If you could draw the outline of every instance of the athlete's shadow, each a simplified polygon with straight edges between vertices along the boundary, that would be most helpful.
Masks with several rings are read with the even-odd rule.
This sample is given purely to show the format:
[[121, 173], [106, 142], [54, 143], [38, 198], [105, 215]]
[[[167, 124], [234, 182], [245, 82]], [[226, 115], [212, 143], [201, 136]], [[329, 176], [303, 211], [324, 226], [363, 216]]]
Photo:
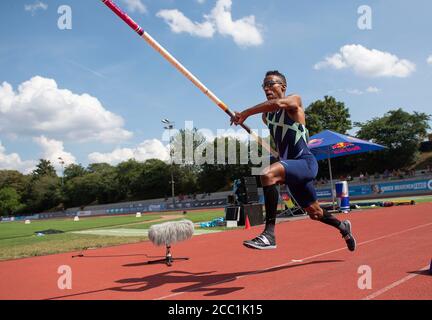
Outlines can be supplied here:
[[315, 264], [339, 262], [343, 262], [343, 260], [321, 260], [317, 261], [312, 261], [307, 263], [293, 264], [263, 270], [243, 272], [219, 274], [214, 274], [215, 271], [196, 273], [180, 271], [170, 271], [144, 277], [140, 278], [129, 278], [115, 281], [125, 285], [101, 289], [48, 298], [50, 300], [74, 297], [110, 291], [127, 292], [141, 292], [155, 288], [167, 284], [174, 284], [187, 283], [188, 285], [172, 290], [173, 293], [192, 292], [208, 292], [204, 296], [216, 296], [226, 294], [244, 289], [244, 287], [214, 288], [214, 286], [229, 282], [235, 281], [238, 277], [261, 274], [308, 265]]
[[[123, 254], [105, 255], [86, 255], [82, 254], [79, 258], [113, 258], [132, 257], [136, 257], [141, 256], [149, 258], [165, 258], [165, 256], [151, 256], [147, 254]], [[127, 266], [129, 265], [124, 265]], [[132, 264], [131, 265], [132, 267]]]
[[215, 296], [222, 295], [237, 291], [244, 289], [244, 287], [236, 287], [218, 288], [213, 286], [234, 281], [239, 277], [262, 274], [314, 264], [341, 262], [344, 260], [321, 260], [276, 267], [264, 270], [243, 272], [215, 274], [215, 271], [196, 273], [181, 271], [169, 271], [140, 278], [131, 278], [118, 280], [117, 283], [125, 284], [127, 285], [109, 289], [114, 291], [127, 292], [142, 292], [168, 284], [188, 284], [172, 291], [173, 293], [190, 292], [208, 292], [204, 296]]

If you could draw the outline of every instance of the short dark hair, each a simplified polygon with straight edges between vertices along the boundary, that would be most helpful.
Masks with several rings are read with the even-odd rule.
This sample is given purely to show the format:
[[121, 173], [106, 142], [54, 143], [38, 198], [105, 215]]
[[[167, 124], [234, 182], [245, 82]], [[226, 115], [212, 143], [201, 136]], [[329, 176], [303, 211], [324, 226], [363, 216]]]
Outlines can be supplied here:
[[287, 84], [286, 77], [281, 73], [277, 70], [271, 70], [273, 71], [268, 71], [265, 76], [265, 77], [275, 75], [273, 76], [277, 76], [279, 77], [283, 80], [285, 85]]

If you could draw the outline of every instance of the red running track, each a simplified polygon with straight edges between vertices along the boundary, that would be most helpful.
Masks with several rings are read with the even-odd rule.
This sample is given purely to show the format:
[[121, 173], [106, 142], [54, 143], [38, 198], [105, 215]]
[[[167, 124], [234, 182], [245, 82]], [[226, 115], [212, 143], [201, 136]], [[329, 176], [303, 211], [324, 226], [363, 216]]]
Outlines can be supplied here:
[[[355, 212], [337, 217], [351, 220], [358, 245], [354, 253], [349, 251], [337, 230], [309, 219], [278, 223], [276, 227], [277, 249], [263, 251], [248, 249], [242, 246], [242, 241], [261, 233], [262, 226], [253, 227], [249, 230], [238, 230], [197, 236], [188, 241], [173, 246], [173, 257], [190, 257], [189, 261], [176, 261], [171, 268], [163, 264], [145, 265], [146, 261], [164, 257], [164, 249], [145, 242], [86, 251], [84, 257], [72, 258], [76, 252], [0, 262], [0, 299], [185, 299], [189, 300], [216, 299], [262, 300], [315, 299], [432, 299], [432, 277], [424, 267], [429, 266], [432, 256], [432, 204], [421, 204], [414, 206], [403, 206]], [[70, 266], [72, 271], [72, 289], [58, 289], [59, 276], [58, 268], [63, 265]], [[359, 267], [365, 265], [371, 268], [371, 289], [359, 289], [358, 284], [360, 276]]]

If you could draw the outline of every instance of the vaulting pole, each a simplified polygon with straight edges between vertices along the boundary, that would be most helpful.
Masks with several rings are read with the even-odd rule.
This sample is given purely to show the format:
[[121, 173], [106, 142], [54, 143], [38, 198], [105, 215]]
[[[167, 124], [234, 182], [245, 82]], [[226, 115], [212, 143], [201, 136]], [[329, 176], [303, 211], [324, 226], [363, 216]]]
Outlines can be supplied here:
[[[197, 78], [178, 61], [154, 39], [146, 32], [111, 0], [100, 0], [120, 18], [127, 24], [154, 49], [158, 52], [197, 87], [209, 98], [226, 113], [232, 118], [234, 117], [234, 112], [212, 92]], [[264, 148], [278, 158], [278, 153], [272, 149], [270, 145], [263, 140], [256, 134], [245, 124], [240, 125]]]

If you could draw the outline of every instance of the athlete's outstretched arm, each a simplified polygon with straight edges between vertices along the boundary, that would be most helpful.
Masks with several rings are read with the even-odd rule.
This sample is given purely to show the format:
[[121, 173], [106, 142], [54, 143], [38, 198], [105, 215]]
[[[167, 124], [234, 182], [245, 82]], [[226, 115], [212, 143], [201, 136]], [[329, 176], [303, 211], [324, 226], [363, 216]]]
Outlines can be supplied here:
[[269, 100], [247, 109], [241, 112], [235, 112], [235, 118], [231, 118], [231, 124], [235, 124], [237, 125], [241, 124], [250, 116], [260, 113], [272, 112], [276, 111], [280, 109], [285, 109], [288, 111], [294, 112], [301, 108], [302, 108], [302, 104], [301, 97], [297, 95], [292, 95], [282, 98]]

